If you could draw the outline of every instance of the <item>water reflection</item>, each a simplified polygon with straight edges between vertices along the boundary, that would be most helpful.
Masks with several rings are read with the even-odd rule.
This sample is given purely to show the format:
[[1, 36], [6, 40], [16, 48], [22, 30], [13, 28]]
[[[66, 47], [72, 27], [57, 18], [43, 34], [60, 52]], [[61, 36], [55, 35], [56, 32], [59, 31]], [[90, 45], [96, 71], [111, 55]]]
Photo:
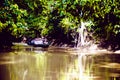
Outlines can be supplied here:
[[[30, 47], [17, 47], [17, 48], [10, 52], [5, 52], [0, 54], [0, 80], [116, 80], [120, 79], [120, 55], [118, 54], [94, 54], [94, 55], [82, 53], [79, 50], [78, 53], [75, 49], [75, 51], [68, 48], [50, 48], [46, 49]], [[74, 53], [77, 53], [77, 55], [74, 55]]]

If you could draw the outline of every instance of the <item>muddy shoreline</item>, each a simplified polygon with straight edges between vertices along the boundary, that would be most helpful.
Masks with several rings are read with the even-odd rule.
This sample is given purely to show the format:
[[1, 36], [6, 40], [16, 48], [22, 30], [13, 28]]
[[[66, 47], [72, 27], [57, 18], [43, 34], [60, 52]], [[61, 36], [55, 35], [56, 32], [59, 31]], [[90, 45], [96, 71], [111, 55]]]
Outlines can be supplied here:
[[[102, 53], [105, 54], [103, 53], [108, 54], [114, 54], [112, 53], [116, 54], [120, 54], [120, 50], [112, 51], [107, 49], [99, 48], [97, 44], [94, 44], [88, 47], [72, 47], [66, 44], [65, 44], [61, 46], [54, 45], [50, 45], [49, 48], [50, 50], [50, 48], [54, 48], [58, 49], [56, 48], [66, 49], [69, 53], [70, 51], [74, 53], [75, 52], [89, 53], [90, 54]], [[20, 46], [18, 47], [23, 46], [30, 46], [25, 43], [13, 43], [13, 45]]]

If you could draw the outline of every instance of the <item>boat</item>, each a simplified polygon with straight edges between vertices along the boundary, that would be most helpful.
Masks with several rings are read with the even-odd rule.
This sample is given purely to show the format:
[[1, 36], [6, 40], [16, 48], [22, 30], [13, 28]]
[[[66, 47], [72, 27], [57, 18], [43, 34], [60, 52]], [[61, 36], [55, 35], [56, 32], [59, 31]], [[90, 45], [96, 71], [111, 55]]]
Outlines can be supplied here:
[[32, 46], [37, 47], [48, 48], [50, 44], [47, 39], [41, 38], [35, 38], [35, 39], [28, 41], [27, 44]]

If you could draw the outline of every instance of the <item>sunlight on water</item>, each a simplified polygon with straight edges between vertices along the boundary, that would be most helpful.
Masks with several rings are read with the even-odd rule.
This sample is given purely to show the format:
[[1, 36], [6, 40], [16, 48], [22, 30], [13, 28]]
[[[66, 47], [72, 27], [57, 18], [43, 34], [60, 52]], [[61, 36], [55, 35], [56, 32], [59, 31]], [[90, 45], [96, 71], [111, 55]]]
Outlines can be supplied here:
[[[76, 67], [78, 70], [77, 70], [77, 77], [78, 77], [78, 80], [92, 80], [92, 75], [91, 72], [90, 72], [91, 70], [90, 69], [92, 65], [92, 62], [91, 62], [91, 66], [89, 62], [90, 62], [90, 58], [89, 61], [87, 60], [88, 57], [85, 54], [83, 54], [82, 53], [78, 55], [78, 59], [76, 60], [77, 62], [76, 62]], [[88, 61], [88, 62], [87, 61]]]
[[[86, 58], [87, 58], [86, 53], [82, 53], [82, 50], [84, 51], [88, 51], [86, 50], [91, 48], [84, 48], [80, 51], [78, 53], [78, 57], [77, 64], [76, 64], [78, 71], [77, 69], [77, 74], [76, 74], [78, 78], [78, 80], [84, 80], [82, 79], [87, 80], [92, 80], [92, 76], [90, 70], [90, 69], [92, 65], [93, 64], [88, 63], [91, 61], [88, 62]], [[81, 21], [81, 25], [78, 29], [78, 39], [77, 40], [78, 42], [76, 47], [79, 48], [81, 48], [89, 44], [86, 44], [89, 42], [86, 42], [86, 38], [88, 33], [87, 34], [86, 26], [88, 23], [89, 22], [85, 22]]]
[[119, 80], [120, 78], [120, 73], [119, 75], [120, 69], [120, 62], [119, 60], [120, 56], [119, 54], [113, 55], [98, 54], [94, 52], [94, 54], [90, 53], [86, 51], [83, 51], [79, 49], [74, 49], [66, 48], [49, 48], [45, 50], [40, 48], [34, 49], [30, 49], [30, 51], [29, 52], [27, 47], [27, 52], [24, 47], [23, 50], [16, 50], [8, 53], [0, 54], [0, 80]]

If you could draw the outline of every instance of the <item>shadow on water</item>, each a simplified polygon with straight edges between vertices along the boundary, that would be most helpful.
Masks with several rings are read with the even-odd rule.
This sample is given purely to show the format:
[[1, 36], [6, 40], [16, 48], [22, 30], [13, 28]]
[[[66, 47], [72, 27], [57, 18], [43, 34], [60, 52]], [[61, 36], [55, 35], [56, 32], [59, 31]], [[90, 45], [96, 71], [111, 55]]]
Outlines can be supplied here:
[[68, 48], [63, 48], [53, 47], [42, 49], [44, 48], [25, 46], [15, 46], [12, 51], [0, 53], [0, 80], [119, 80], [120, 78], [120, 54], [110, 54], [106, 53], [92, 54], [82, 53], [80, 50]]
[[0, 80], [11, 80], [9, 75], [9, 71], [6, 65], [0, 65]]
[[94, 64], [93, 69], [95, 72], [95, 74], [102, 76], [106, 79], [109, 80], [119, 80], [120, 78], [120, 54], [106, 54], [102, 55], [98, 55], [93, 57], [94, 61]]

